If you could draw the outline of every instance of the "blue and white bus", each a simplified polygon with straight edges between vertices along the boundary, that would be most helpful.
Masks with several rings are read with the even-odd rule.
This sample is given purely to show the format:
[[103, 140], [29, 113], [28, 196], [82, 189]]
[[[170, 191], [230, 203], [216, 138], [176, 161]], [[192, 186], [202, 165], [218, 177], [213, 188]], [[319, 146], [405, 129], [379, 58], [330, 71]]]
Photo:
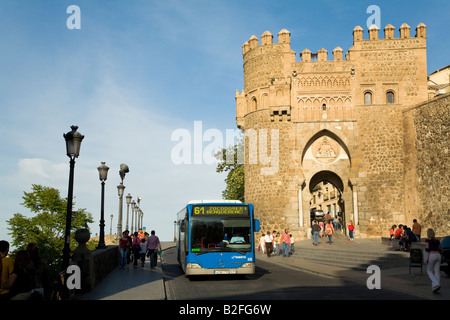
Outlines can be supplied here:
[[186, 276], [197, 275], [232, 274], [255, 274], [255, 245], [254, 232], [259, 231], [259, 220], [254, 219], [253, 205], [236, 200], [199, 200], [190, 202], [177, 215], [176, 229], [177, 237], [177, 258]]

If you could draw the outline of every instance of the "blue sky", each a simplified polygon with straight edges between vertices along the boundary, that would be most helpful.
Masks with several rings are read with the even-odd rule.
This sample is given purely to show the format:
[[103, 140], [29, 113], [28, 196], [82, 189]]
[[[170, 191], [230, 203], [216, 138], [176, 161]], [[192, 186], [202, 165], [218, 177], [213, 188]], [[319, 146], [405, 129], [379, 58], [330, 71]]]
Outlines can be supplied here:
[[[193, 132], [194, 121], [202, 121], [203, 132], [211, 127], [220, 130], [235, 129], [235, 89], [243, 90], [242, 44], [254, 34], [258, 37], [267, 29], [275, 35], [284, 28], [291, 32], [291, 48], [298, 53], [307, 48], [314, 52], [323, 47], [330, 52], [339, 45], [346, 52], [352, 45], [352, 30], [357, 24], [363, 27], [367, 39], [367, 8], [371, 5], [380, 6], [381, 26], [395, 25], [397, 37], [400, 24], [410, 24], [412, 37], [419, 22], [427, 24], [427, 38], [428, 73], [449, 64], [450, 43], [448, 38], [450, 3], [446, 1], [309, 1], [291, 0], [271, 1], [257, 0], [133, 0], [127, 1], [45, 0], [0, 0], [0, 167], [0, 238], [10, 240], [6, 223], [16, 212], [31, 215], [20, 205], [24, 191], [30, 191], [33, 183], [58, 188], [63, 196], [67, 196], [68, 164], [63, 136], [74, 124], [85, 137], [76, 163], [74, 193], [77, 208], [85, 208], [92, 213], [96, 222], [91, 225], [92, 232], [97, 234], [100, 214], [100, 185], [97, 168], [103, 160], [110, 167], [105, 196], [106, 233], [110, 234], [110, 215], [114, 214], [113, 232], [117, 226], [119, 167], [122, 162], [131, 168], [125, 179], [125, 194], [142, 197], [141, 207], [144, 212], [144, 225], [149, 229], [155, 229], [163, 240], [172, 240], [175, 214], [190, 199], [219, 199], [225, 186], [224, 175], [215, 173], [215, 165], [202, 164], [176, 165], [171, 158], [171, 151], [176, 142], [171, 141], [171, 135], [176, 129], [183, 128]], [[65, 21], [71, 16], [66, 11], [71, 4], [81, 8], [81, 30], [69, 30]]]

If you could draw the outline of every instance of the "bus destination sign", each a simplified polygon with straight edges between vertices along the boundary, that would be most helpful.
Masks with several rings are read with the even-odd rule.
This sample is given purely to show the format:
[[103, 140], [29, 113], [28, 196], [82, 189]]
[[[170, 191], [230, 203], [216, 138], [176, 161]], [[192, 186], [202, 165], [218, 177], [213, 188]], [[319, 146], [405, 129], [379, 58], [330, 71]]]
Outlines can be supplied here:
[[224, 216], [222, 215], [235, 216], [249, 216], [249, 211], [248, 206], [222, 205], [197, 205], [193, 207], [193, 214], [196, 215], [208, 216], [217, 215]]

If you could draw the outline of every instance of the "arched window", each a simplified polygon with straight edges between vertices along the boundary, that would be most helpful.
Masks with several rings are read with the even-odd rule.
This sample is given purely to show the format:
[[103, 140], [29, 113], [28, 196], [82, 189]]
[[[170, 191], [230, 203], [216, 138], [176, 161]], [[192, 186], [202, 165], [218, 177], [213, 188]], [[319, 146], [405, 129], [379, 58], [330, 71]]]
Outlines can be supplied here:
[[386, 102], [387, 104], [391, 104], [395, 103], [395, 97], [394, 92], [390, 91], [389, 90], [386, 94]]
[[251, 111], [256, 111], [257, 109], [257, 101], [255, 97], [254, 96], [251, 100], [251, 110], [249, 111], [253, 112]]
[[364, 95], [364, 104], [368, 105], [372, 104], [372, 93], [370, 92], [365, 92]]
[[328, 109], [327, 108], [326, 104], [324, 104], [322, 105], [322, 109], [324, 112]]

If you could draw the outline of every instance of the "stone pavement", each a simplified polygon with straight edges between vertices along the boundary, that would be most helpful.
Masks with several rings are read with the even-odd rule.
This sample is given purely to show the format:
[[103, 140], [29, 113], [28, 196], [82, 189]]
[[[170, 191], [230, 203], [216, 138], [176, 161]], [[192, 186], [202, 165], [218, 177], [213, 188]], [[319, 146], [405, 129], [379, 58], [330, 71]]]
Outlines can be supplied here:
[[351, 267], [342, 265], [337, 260], [334, 264], [308, 260], [303, 257], [306, 251], [316, 250], [322, 254], [326, 252], [331, 256], [338, 256], [343, 257], [343, 252], [347, 252], [350, 260], [359, 253], [381, 258], [386, 257], [386, 262], [381, 262], [380, 266], [381, 282], [381, 289], [388, 289], [397, 291], [416, 296], [418, 299], [435, 300], [450, 300], [450, 277], [441, 271], [441, 289], [439, 293], [432, 293], [431, 288], [431, 281], [428, 276], [426, 270], [426, 265], [422, 265], [422, 270], [418, 267], [411, 268], [411, 274], [409, 267], [409, 252], [394, 251], [391, 247], [381, 244], [381, 240], [371, 239], [360, 239], [356, 238], [352, 243], [342, 236], [334, 237], [332, 245], [326, 243], [325, 237], [321, 239], [319, 246], [312, 246], [312, 239], [298, 241], [295, 245], [295, 253], [291, 256], [287, 258], [273, 255], [269, 258], [266, 254], [256, 253], [256, 260], [262, 260], [273, 263], [281, 264], [287, 267], [294, 268], [311, 273], [328, 277], [339, 278], [348, 281], [352, 281], [367, 287], [368, 278], [372, 275], [371, 271], [367, 272], [367, 267], [372, 264], [377, 265], [377, 261], [383, 261], [381, 260], [367, 261], [367, 264], [356, 267]]
[[[157, 270], [151, 270], [149, 260], [147, 257], [143, 268], [139, 262], [137, 268], [134, 268], [133, 263], [128, 264], [125, 269], [116, 268], [94, 288], [91, 292], [81, 295], [75, 296], [74, 300], [165, 300], [165, 291], [160, 257], [158, 259]], [[161, 242], [163, 251], [176, 245], [172, 242]]]
[[[342, 237], [333, 238], [334, 243], [330, 245], [323, 238], [319, 246], [312, 246], [312, 240], [300, 240], [295, 245], [295, 253], [287, 259], [280, 256], [273, 256], [269, 257], [265, 254], [256, 252], [256, 261], [260, 260], [279, 264], [318, 275], [342, 279], [346, 281], [352, 281], [367, 287], [367, 280], [373, 273], [367, 273], [367, 264], [359, 267], [350, 267], [337, 260], [333, 263], [307, 260], [305, 256], [307, 251], [316, 250], [318, 254], [329, 253], [329, 256], [345, 260], [345, 251], [349, 256], [348, 260], [352, 260], [350, 253], [354, 256], [363, 253], [376, 258], [388, 257], [388, 261], [380, 263], [381, 277], [381, 288], [394, 290], [415, 296], [419, 299], [429, 300], [450, 300], [450, 277], [441, 271], [441, 292], [434, 295], [431, 291], [431, 282], [426, 272], [426, 268], [424, 264], [422, 271], [418, 268], [412, 268], [409, 274], [409, 252], [398, 252], [376, 240], [356, 238], [353, 243]], [[147, 259], [145, 266], [136, 268], [129, 264], [126, 269], [116, 268], [98, 285], [89, 293], [75, 297], [79, 300], [165, 300], [165, 291], [160, 259], [158, 259], [157, 270], [151, 270]], [[163, 242], [162, 246], [164, 250], [175, 246], [174, 242]], [[375, 259], [367, 262], [377, 265], [377, 261], [383, 261]]]

